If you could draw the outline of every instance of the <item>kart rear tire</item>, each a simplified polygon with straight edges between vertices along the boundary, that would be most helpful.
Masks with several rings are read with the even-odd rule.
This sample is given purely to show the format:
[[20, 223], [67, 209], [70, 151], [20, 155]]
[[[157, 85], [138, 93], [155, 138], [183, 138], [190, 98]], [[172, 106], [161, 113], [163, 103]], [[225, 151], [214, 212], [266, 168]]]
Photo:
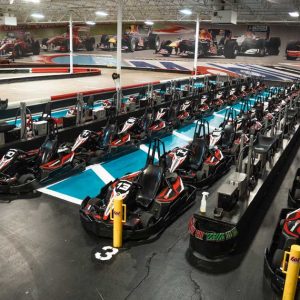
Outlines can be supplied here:
[[21, 184], [25, 184], [30, 182], [34, 180], [35, 178], [35, 176], [31, 173], [27, 173], [29, 174], [25, 174], [21, 175], [18, 179], [18, 182]]
[[85, 41], [85, 46], [87, 51], [94, 51], [95, 40], [96, 39], [92, 37], [88, 39]]
[[276, 269], [281, 267], [283, 259], [284, 253], [285, 252], [281, 249], [276, 249], [276, 251], [274, 253], [272, 260], [272, 264]]
[[237, 55], [237, 53], [238, 45], [236, 41], [230, 40], [226, 42], [224, 46], [224, 54], [225, 58], [230, 59], [235, 59]]
[[143, 212], [140, 216], [140, 220], [143, 227], [143, 228], [147, 228], [151, 226], [155, 223], [155, 218], [153, 214], [148, 212]]

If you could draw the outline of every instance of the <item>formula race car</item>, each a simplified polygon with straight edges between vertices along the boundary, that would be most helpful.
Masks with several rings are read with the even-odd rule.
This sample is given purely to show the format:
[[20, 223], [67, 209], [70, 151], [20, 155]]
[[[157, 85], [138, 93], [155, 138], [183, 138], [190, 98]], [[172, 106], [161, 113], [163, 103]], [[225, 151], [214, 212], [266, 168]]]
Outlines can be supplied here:
[[47, 136], [45, 141], [39, 149], [34, 150], [27, 152], [17, 149], [11, 149], [4, 155], [0, 161], [0, 193], [10, 194], [14, 194], [30, 192], [41, 186], [66, 177], [81, 171], [85, 170], [85, 162], [75, 156], [75, 153], [64, 147], [58, 147], [57, 136], [57, 132], [51, 131]]
[[253, 32], [249, 31], [239, 37], [235, 38], [236, 42], [238, 46], [238, 55], [251, 55], [258, 56], [273, 55], [277, 55], [279, 54], [279, 50], [281, 43], [281, 41], [279, 37], [272, 37], [269, 39], [261, 38], [256, 36]]
[[296, 41], [297, 40], [293, 41], [289, 41], [286, 47], [286, 56], [287, 60], [296, 60], [299, 56], [300, 58], [300, 41]]
[[25, 33], [25, 34], [21, 36], [17, 36], [13, 33], [9, 33], [5, 39], [1, 40], [0, 41], [0, 55], [7, 55], [11, 54], [12, 58], [17, 58], [32, 54], [35, 55], [39, 55], [40, 53], [40, 45], [39, 41], [35, 40], [31, 37], [30, 33]]
[[[264, 272], [265, 276], [270, 283], [272, 287], [278, 292], [282, 292], [284, 287], [285, 279], [285, 275], [282, 271], [287, 269], [287, 263], [284, 259], [284, 251], [290, 251], [291, 246], [294, 244], [299, 245], [300, 241], [300, 209], [295, 210], [289, 209], [283, 209], [280, 214], [280, 215], [273, 237], [270, 247], [265, 250], [264, 263]], [[298, 281], [298, 288], [300, 287], [300, 283]]]
[[[175, 220], [187, 209], [194, 203], [196, 195], [196, 189], [190, 185], [184, 185], [181, 178], [175, 173], [170, 173], [167, 167], [164, 145], [160, 140], [155, 139], [150, 145], [145, 168], [141, 170], [123, 177], [107, 184], [101, 191], [97, 197], [93, 198], [88, 197], [82, 202], [80, 210], [80, 219], [85, 229], [101, 237], [112, 237], [113, 225], [109, 215], [114, 208], [114, 199], [117, 195], [122, 197], [126, 207], [126, 221], [123, 227], [123, 239], [145, 239], [158, 233]], [[159, 156], [159, 162], [155, 162], [155, 155]]]
[[[237, 45], [236, 41], [230, 39], [231, 33], [229, 30], [209, 29], [210, 30], [201, 29], [200, 34], [198, 48], [198, 57], [205, 57], [212, 56], [223, 55], [227, 58], [235, 58], [237, 54]], [[164, 56], [170, 56], [174, 51], [174, 54], [186, 57], [193, 57], [195, 52], [195, 39], [180, 39], [173, 42], [169, 40], [163, 41], [162, 40], [161, 47], [158, 53]], [[216, 37], [221, 36], [219, 39]]]
[[[158, 35], [153, 33], [151, 27], [139, 25], [130, 25], [126, 30], [122, 37], [122, 50], [133, 52], [136, 50], [154, 49], [152, 50], [158, 51], [160, 47], [160, 39]], [[112, 50], [116, 49], [117, 45], [117, 38], [114, 36], [102, 35], [100, 43], [100, 49], [105, 50]]]
[[[84, 50], [89, 51], [93, 51], [95, 47], [95, 39], [94, 37], [90, 37], [88, 32], [89, 28], [85, 27], [74, 27], [73, 30], [73, 51]], [[69, 31], [68, 33], [50, 38], [46, 38], [42, 40], [42, 49], [45, 51], [49, 51], [68, 52], [70, 49]]]

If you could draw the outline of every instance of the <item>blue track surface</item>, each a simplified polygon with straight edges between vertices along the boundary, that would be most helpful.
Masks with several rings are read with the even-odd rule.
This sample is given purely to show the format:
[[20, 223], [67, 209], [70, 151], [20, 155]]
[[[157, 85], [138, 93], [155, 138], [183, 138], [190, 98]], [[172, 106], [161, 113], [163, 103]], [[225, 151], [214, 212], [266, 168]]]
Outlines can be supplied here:
[[[126, 155], [120, 157], [114, 160], [100, 164], [105, 171], [106, 172], [100, 174], [95, 171], [98, 165], [90, 166], [89, 169], [82, 173], [71, 177], [61, 182], [52, 185], [42, 191], [46, 193], [50, 190], [49, 194], [53, 195], [66, 200], [70, 197], [72, 197], [72, 202], [80, 204], [83, 199], [87, 196], [91, 196], [92, 197], [97, 195], [102, 187], [109, 181], [107, 174], [114, 178], [119, 178], [127, 173], [131, 173], [142, 169], [145, 165], [147, 154], [148, 144], [142, 146], [141, 149]], [[166, 151], [170, 150], [178, 146], [183, 146], [188, 144], [187, 138], [193, 139], [193, 136], [195, 127], [195, 123], [193, 123], [175, 131], [173, 134], [162, 139], [165, 144]], [[209, 123], [210, 130], [212, 130], [223, 122], [226, 111], [226, 108], [221, 110], [206, 118]], [[241, 103], [237, 103], [232, 106], [238, 113], [242, 107]], [[254, 97], [251, 101], [252, 106], [255, 102]]]

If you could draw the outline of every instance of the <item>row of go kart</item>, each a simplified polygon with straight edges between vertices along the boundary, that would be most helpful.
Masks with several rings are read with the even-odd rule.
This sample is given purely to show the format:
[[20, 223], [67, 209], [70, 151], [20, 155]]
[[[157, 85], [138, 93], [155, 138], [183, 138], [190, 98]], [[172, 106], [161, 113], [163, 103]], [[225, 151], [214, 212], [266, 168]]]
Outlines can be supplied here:
[[[208, 123], [202, 119], [197, 121], [193, 141], [185, 147], [178, 147], [166, 153], [164, 144], [156, 138], [150, 145], [145, 167], [141, 170], [124, 176], [109, 183], [101, 189], [100, 194], [93, 198], [88, 197], [81, 203], [80, 214], [81, 221], [85, 229], [101, 237], [112, 237], [113, 222], [109, 217], [114, 208], [114, 197], [121, 196], [126, 205], [126, 221], [123, 228], [123, 239], [145, 239], [160, 233], [171, 221], [175, 219], [196, 201], [196, 190], [212, 185], [216, 180], [229, 171], [238, 153], [242, 134], [253, 134], [257, 135], [262, 127], [261, 123], [257, 118], [257, 111], [255, 107], [253, 110], [243, 110], [239, 116], [234, 116], [234, 109], [229, 109], [220, 127], [210, 132]], [[261, 121], [270, 113], [266, 110]], [[279, 88], [274, 96], [278, 98]], [[284, 105], [281, 101], [279, 105]]]
[[40, 148], [31, 151], [25, 152], [19, 149], [11, 149], [4, 155], [0, 161], [0, 193], [11, 194], [16, 194], [30, 192], [40, 187], [72, 175], [85, 169], [86, 165], [112, 159], [116, 157], [138, 149], [139, 145], [150, 139], [166, 135], [171, 134], [173, 129], [195, 121], [195, 119], [204, 114], [212, 113], [214, 108], [219, 108], [229, 103], [234, 103], [233, 99], [238, 100], [252, 92], [260, 90], [262, 86], [256, 86], [255, 89], [246, 86], [242, 89], [230, 90], [227, 89], [213, 97], [201, 97], [201, 99], [180, 101], [172, 101], [170, 107], [162, 107], [158, 109], [151, 108], [145, 110], [145, 113], [140, 117], [130, 117], [124, 124], [118, 125], [117, 119], [110, 116], [105, 127], [97, 132], [89, 130], [84, 130], [77, 138], [74, 143], [67, 143], [59, 144], [57, 134], [57, 124], [54, 119], [48, 118], [48, 134], [45, 141]]

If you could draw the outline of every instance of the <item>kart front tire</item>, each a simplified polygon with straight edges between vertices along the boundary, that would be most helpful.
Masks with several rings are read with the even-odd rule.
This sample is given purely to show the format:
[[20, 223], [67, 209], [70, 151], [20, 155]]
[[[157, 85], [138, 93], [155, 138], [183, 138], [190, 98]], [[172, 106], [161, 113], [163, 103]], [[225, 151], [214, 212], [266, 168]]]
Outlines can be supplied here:
[[40, 45], [39, 41], [35, 41], [33, 44], [32, 49], [33, 47], [32, 53], [33, 51], [33, 55], [39, 55], [40, 53]]
[[24, 174], [19, 177], [18, 182], [21, 184], [25, 184], [30, 182], [34, 180], [35, 178], [35, 176], [33, 174], [29, 173], [28, 174]]

